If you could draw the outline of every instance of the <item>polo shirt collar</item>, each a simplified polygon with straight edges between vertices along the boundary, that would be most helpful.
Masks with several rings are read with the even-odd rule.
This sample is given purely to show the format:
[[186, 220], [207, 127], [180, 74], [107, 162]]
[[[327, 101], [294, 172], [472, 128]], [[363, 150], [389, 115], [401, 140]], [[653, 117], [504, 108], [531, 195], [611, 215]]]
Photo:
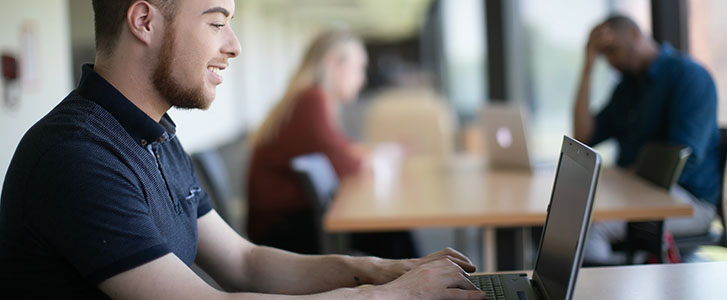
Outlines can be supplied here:
[[158, 124], [130, 101], [118, 90], [101, 76], [93, 70], [93, 64], [83, 65], [81, 78], [77, 89], [81, 96], [94, 102], [110, 113], [122, 126], [134, 140], [138, 144], [143, 147], [149, 144], [173, 137], [176, 131], [174, 123], [166, 112]]

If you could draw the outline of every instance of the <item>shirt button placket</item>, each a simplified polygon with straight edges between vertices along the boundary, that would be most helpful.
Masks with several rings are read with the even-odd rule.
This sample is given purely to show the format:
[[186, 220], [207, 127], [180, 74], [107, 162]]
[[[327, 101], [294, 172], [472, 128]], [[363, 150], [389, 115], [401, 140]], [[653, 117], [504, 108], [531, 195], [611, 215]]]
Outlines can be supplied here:
[[179, 203], [175, 199], [172, 192], [171, 186], [170, 186], [165, 174], [163, 164], [161, 160], [161, 156], [159, 150], [160, 144], [152, 144], [153, 151], [157, 161], [157, 165], [160, 173], [167, 189], [168, 194], [173, 207], [176, 214], [180, 214], [181, 210]]

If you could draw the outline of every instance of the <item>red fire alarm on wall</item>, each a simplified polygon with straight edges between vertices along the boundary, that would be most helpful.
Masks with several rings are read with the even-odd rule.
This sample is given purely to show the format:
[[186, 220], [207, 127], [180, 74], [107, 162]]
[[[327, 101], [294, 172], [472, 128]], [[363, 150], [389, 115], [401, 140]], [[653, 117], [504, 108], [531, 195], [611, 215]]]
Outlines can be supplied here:
[[5, 81], [12, 81], [18, 79], [19, 76], [17, 59], [13, 56], [8, 54], [2, 54], [2, 76]]
[[1, 81], [3, 89], [2, 102], [7, 108], [12, 109], [17, 108], [20, 97], [19, 90], [19, 65], [15, 56], [5, 53], [1, 54], [2, 79]]

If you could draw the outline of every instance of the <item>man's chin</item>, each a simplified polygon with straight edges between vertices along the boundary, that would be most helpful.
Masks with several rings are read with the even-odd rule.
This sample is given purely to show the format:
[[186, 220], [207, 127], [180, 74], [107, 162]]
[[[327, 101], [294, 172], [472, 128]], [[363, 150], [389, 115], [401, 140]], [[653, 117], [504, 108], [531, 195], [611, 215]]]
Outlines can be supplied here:
[[204, 99], [199, 98], [197, 101], [193, 102], [186, 102], [182, 103], [178, 102], [171, 105], [175, 108], [185, 110], [190, 110], [195, 109], [206, 110], [210, 107], [212, 103], [214, 98], [210, 98]]
[[194, 105], [178, 106], [173, 106], [176, 108], [186, 110], [192, 110], [197, 109], [205, 111], [209, 109], [211, 105], [211, 101], [209, 102], [199, 103]]
[[205, 111], [209, 109], [211, 105], [212, 101], [211, 99], [210, 101], [206, 102], [199, 107], [198, 108], [198, 109], [202, 110], [206, 110]]
[[204, 110], [205, 110], [209, 109], [213, 102], [216, 96], [216, 93], [211, 93], [211, 94], [206, 96], [203, 100], [199, 108], [199, 109]]

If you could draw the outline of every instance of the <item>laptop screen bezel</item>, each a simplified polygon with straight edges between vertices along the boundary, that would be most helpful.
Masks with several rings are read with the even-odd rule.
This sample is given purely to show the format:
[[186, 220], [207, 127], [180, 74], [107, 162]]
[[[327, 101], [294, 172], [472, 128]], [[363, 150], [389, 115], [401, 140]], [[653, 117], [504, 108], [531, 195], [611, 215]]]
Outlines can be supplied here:
[[538, 288], [547, 299], [551, 299], [537, 271], [537, 267], [540, 257], [543, 244], [543, 239], [548, 229], [548, 223], [550, 216], [550, 209], [553, 199], [562, 161], [563, 156], [567, 156], [593, 174], [591, 178], [586, 207], [586, 214], [581, 225], [581, 227], [575, 253], [574, 263], [571, 270], [566, 292], [566, 299], [572, 299], [578, 273], [583, 257], [582, 255], [585, 241], [591, 221], [592, 211], [596, 188], [600, 173], [601, 161], [600, 155], [592, 149], [585, 145], [565, 135], [559, 158], [550, 201], [548, 205], [548, 212], [543, 230], [541, 236], [541, 241], [539, 244], [535, 267], [533, 271], [533, 280]]

